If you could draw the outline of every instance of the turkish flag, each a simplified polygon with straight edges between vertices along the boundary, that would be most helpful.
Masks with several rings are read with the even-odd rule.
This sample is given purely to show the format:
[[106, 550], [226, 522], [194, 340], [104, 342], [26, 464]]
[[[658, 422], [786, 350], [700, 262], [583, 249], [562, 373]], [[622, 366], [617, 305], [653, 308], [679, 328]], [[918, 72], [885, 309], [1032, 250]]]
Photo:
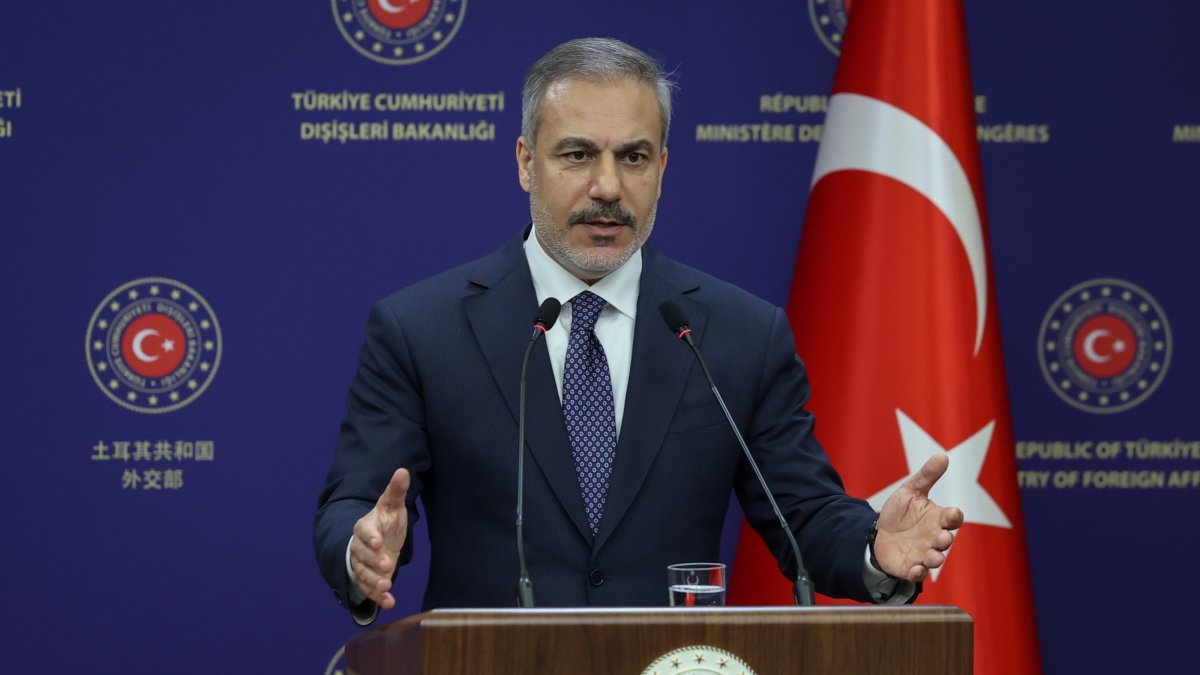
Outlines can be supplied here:
[[[1040, 665], [988, 242], [962, 4], [959, 0], [856, 0], [837, 72], [816, 165], [788, 308], [797, 344], [811, 377], [818, 434], [852, 494], [868, 499], [878, 511], [888, 495], [935, 453], [947, 453], [951, 467], [930, 494], [938, 505], [961, 507], [966, 517], [945, 564], [927, 579], [919, 602], [960, 606], [975, 619], [975, 673], [1037, 673]], [[789, 604], [791, 584], [775, 571], [777, 564], [753, 532], [744, 528], [729, 590], [730, 604]]]

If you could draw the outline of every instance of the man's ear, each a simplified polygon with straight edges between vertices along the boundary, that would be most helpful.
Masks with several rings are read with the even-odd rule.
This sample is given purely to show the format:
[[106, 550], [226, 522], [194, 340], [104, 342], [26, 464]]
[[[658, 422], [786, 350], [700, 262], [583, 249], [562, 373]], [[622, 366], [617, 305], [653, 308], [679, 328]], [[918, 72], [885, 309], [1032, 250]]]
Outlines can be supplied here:
[[526, 141], [525, 137], [521, 136], [517, 140], [515, 153], [517, 162], [519, 182], [524, 191], [529, 192], [531, 188], [531, 183], [530, 166], [533, 159], [533, 148]]
[[660, 155], [660, 168], [658, 180], [658, 185], [657, 196], [661, 199], [662, 189], [662, 184], [667, 164], [668, 152], [667, 148], [664, 146]]

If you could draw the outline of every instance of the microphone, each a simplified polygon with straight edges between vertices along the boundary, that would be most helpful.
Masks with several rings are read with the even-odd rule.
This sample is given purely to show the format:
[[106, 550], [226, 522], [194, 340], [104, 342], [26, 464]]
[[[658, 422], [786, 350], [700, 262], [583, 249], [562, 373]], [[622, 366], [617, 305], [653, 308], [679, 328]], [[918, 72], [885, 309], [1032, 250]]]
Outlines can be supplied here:
[[517, 488], [516, 521], [517, 549], [519, 564], [519, 577], [516, 588], [518, 607], [530, 608], [534, 607], [533, 586], [526, 566], [523, 531], [523, 502], [525, 443], [526, 393], [526, 375], [531, 352], [538, 339], [555, 325], [560, 312], [561, 303], [552, 297], [546, 299], [540, 306], [534, 318], [532, 333], [524, 357], [520, 377]]
[[803, 562], [799, 547], [760, 470], [720, 394], [702, 355], [691, 337], [692, 330], [681, 308], [674, 301], [668, 300], [660, 305], [660, 312], [667, 325], [677, 337], [688, 344], [699, 361], [712, 392], [759, 482], [784, 532], [793, 552], [798, 568], [797, 575], [793, 588], [793, 596], [797, 606], [814, 606], [813, 586]]

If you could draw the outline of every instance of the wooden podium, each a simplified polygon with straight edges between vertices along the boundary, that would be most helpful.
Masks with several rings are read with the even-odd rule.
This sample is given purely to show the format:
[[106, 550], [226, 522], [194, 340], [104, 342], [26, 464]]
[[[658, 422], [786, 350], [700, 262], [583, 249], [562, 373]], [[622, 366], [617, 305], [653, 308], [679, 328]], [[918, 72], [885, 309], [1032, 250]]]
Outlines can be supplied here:
[[[439, 610], [419, 614], [352, 638], [346, 645], [345, 659], [351, 675], [446, 675], [567, 673], [573, 675], [604, 674], [638, 675], [670, 651], [701, 646], [733, 654], [758, 675], [795, 674], [961, 675], [973, 672], [973, 621], [959, 608], [935, 606], [856, 606], [852, 607], [782, 607], [554, 609], [485, 609]], [[679, 663], [656, 670], [662, 675], [674, 673], [739, 673], [738, 669], [724, 668], [701, 650], [685, 651], [672, 658]]]

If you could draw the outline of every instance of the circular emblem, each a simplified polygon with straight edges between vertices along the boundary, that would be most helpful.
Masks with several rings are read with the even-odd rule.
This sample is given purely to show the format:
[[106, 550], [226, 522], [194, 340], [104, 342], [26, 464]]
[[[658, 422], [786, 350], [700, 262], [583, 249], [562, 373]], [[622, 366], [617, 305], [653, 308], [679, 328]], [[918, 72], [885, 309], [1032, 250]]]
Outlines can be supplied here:
[[1079, 284], [1059, 297], [1048, 312], [1039, 331], [1038, 352], [1042, 371], [1051, 388], [1066, 402], [1079, 409], [1094, 413], [1111, 413], [1126, 410], [1144, 401], [1160, 384], [1170, 363], [1172, 344], [1170, 328], [1163, 310], [1147, 292], [1132, 283], [1116, 279], [1098, 279]]
[[817, 35], [830, 51], [835, 55], [839, 55], [850, 13], [851, 0], [808, 0], [810, 18]]
[[88, 366], [96, 383], [107, 396], [122, 407], [141, 413], [165, 413], [181, 408], [199, 397], [208, 386], [216, 372], [221, 358], [221, 336], [218, 322], [209, 304], [191, 288], [179, 282], [163, 278], [143, 278], [124, 284], [108, 295], [96, 309], [88, 326], [85, 349]]
[[337, 651], [331, 659], [325, 669], [324, 675], [345, 675], [348, 671], [344, 658], [345, 644], [337, 650]]
[[454, 37], [462, 23], [468, 0], [331, 0], [335, 21], [344, 38], [361, 54], [375, 61], [391, 65], [407, 65], [427, 59], [442, 50]]
[[691, 675], [710, 674], [733, 675], [755, 675], [754, 670], [737, 656], [725, 650], [705, 645], [697, 645], [676, 649], [662, 656], [644, 669], [642, 675]]

